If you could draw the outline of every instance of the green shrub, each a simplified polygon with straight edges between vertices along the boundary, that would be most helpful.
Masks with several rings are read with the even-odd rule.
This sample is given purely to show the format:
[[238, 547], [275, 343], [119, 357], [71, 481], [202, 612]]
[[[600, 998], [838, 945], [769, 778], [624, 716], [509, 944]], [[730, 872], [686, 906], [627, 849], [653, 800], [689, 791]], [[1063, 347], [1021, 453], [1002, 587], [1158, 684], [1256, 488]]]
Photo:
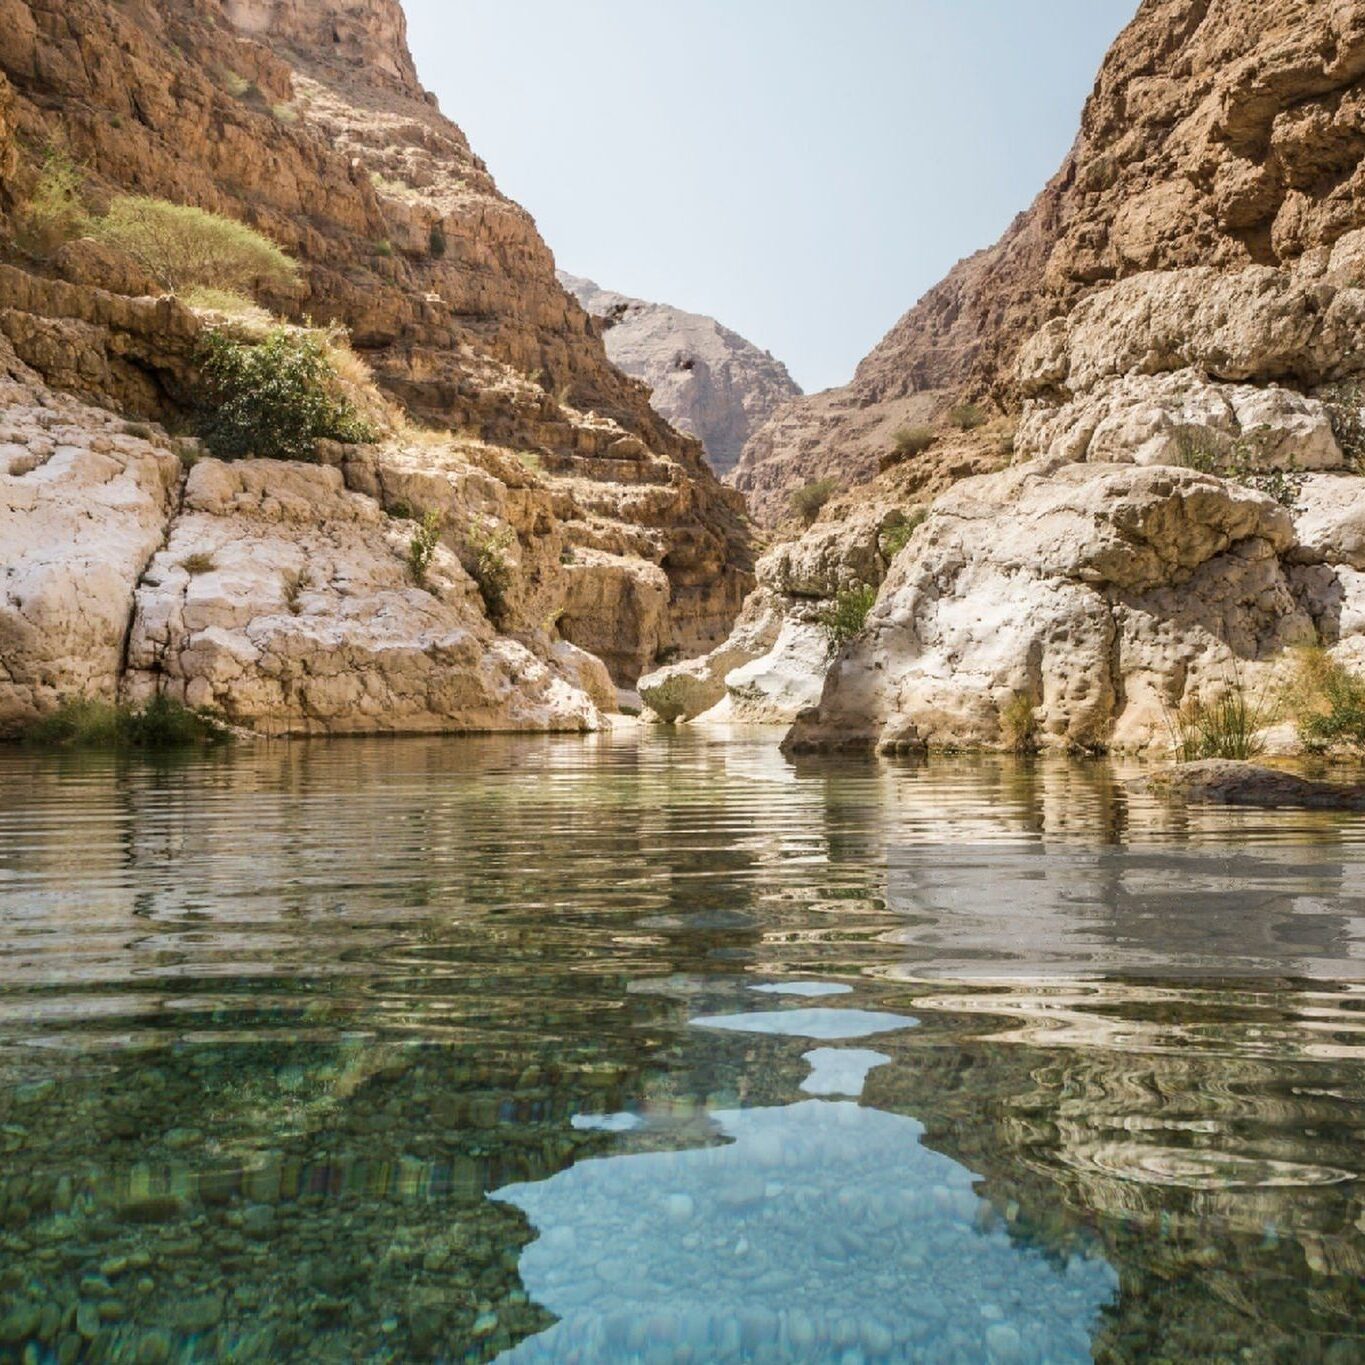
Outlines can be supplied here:
[[24, 739], [29, 743], [65, 747], [119, 747], [164, 748], [223, 743], [231, 735], [215, 717], [189, 708], [164, 696], [157, 696], [140, 709], [98, 700], [80, 699], [64, 702], [57, 710], [28, 729]]
[[228, 460], [248, 456], [294, 460], [312, 460], [319, 438], [357, 444], [374, 439], [375, 433], [340, 393], [322, 341], [313, 336], [278, 327], [258, 343], [240, 342], [219, 332], [209, 332], [202, 348], [198, 432], [215, 455]]
[[218, 289], [206, 286], [196, 286], [182, 292], [180, 299], [188, 306], [198, 310], [219, 312], [235, 318], [239, 318], [266, 325], [271, 322], [271, 314], [259, 305], [249, 296], [235, 291]]
[[1301, 741], [1311, 751], [1319, 752], [1343, 746], [1365, 754], [1365, 679], [1335, 661], [1322, 649], [1303, 650], [1296, 676], [1290, 686], [1289, 700]]
[[1018, 691], [1001, 710], [1000, 719], [1002, 740], [1006, 748], [1012, 752], [1022, 754], [1034, 752], [1037, 747], [1038, 723], [1036, 707], [1031, 695]]
[[835, 597], [830, 605], [819, 612], [816, 619], [829, 635], [834, 646], [838, 647], [860, 634], [865, 627], [867, 619], [877, 599], [878, 591], [875, 587], [865, 584], [859, 584], [853, 587], [841, 590]]
[[1243, 760], [1255, 758], [1264, 751], [1263, 730], [1275, 720], [1275, 709], [1265, 693], [1253, 694], [1237, 671], [1207, 699], [1201, 692], [1191, 695], [1174, 714], [1167, 714], [1167, 723], [1177, 755], [1181, 761], [1187, 762], [1213, 758]]
[[894, 450], [897, 456], [904, 458], [920, 455], [932, 447], [938, 437], [931, 428], [923, 426], [900, 428], [894, 435], [893, 440]]
[[987, 413], [977, 404], [965, 402], [952, 407], [947, 414], [950, 425], [964, 432], [975, 430], [986, 424], [989, 419]]
[[918, 505], [884, 528], [880, 538], [880, 547], [883, 557], [889, 562], [895, 559], [909, 542], [915, 531], [928, 517], [928, 508]]
[[432, 225], [429, 234], [429, 255], [434, 259], [440, 260], [446, 255], [448, 247], [447, 240], [442, 226], [438, 223]]
[[1200, 427], [1184, 427], [1176, 433], [1177, 460], [1181, 466], [1195, 471], [1221, 477], [1226, 461], [1227, 455], [1222, 445], [1208, 429]]
[[258, 282], [285, 283], [293, 279], [297, 266], [270, 238], [237, 221], [193, 207], [142, 196], [121, 196], [113, 200], [107, 215], [93, 224], [92, 235], [127, 252], [167, 290], [178, 293], [196, 286], [235, 293], [245, 291]]
[[806, 485], [794, 491], [791, 495], [791, 507], [807, 524], [812, 523], [838, 490], [840, 486], [839, 479], [827, 477]]
[[1336, 384], [1323, 393], [1336, 438], [1351, 468], [1358, 473], [1365, 471], [1365, 393], [1356, 382]]
[[421, 586], [425, 585], [427, 573], [434, 559], [439, 542], [444, 519], [442, 513], [436, 510], [429, 510], [424, 515], [414, 531], [409, 544], [408, 567], [414, 582]]
[[507, 608], [507, 595], [512, 583], [512, 566], [506, 555], [516, 539], [511, 527], [501, 527], [479, 518], [470, 522], [466, 537], [465, 567], [477, 585], [489, 616], [494, 623], [501, 623]]
[[226, 89], [236, 98], [241, 98], [247, 95], [253, 88], [253, 82], [229, 68], [222, 68], [220, 72], [221, 78]]
[[1270, 497], [1291, 511], [1296, 507], [1306, 476], [1291, 465], [1289, 469], [1263, 468], [1262, 457], [1267, 431], [1264, 427], [1246, 433], [1225, 447], [1220, 444], [1214, 434], [1203, 428], [1184, 428], [1177, 435], [1177, 459], [1182, 466], [1234, 482]]
[[66, 152], [53, 147], [47, 153], [33, 192], [18, 214], [18, 242], [22, 249], [40, 258], [49, 256], [65, 243], [83, 235], [90, 228], [90, 220], [82, 201], [84, 174]]

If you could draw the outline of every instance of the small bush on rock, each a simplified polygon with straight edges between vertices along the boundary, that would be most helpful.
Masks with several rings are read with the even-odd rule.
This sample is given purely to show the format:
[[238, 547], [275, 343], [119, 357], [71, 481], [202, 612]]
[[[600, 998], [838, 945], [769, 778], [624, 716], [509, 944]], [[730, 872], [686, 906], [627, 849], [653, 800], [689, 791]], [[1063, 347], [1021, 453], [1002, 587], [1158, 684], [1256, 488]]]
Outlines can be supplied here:
[[88, 699], [66, 701], [53, 713], [31, 727], [24, 737], [28, 743], [63, 747], [135, 747], [152, 749], [223, 743], [231, 736], [225, 726], [212, 715], [188, 708], [164, 696], [157, 696], [141, 708]]
[[898, 429], [893, 438], [893, 444], [896, 455], [902, 458], [917, 456], [931, 448], [937, 439], [937, 435], [931, 428], [923, 426]]
[[191, 576], [201, 576], [215, 571], [216, 563], [212, 554], [205, 552], [195, 552], [180, 561], [180, 567]]
[[1002, 741], [1008, 750], [1017, 754], [1033, 753], [1037, 748], [1038, 722], [1036, 707], [1031, 696], [1023, 692], [1017, 692], [1002, 709], [1000, 715]]
[[197, 287], [240, 293], [259, 282], [286, 283], [295, 276], [295, 263], [269, 238], [240, 222], [193, 207], [142, 196], [121, 196], [113, 200], [107, 215], [92, 226], [94, 236], [128, 253], [167, 290], [177, 293]]
[[81, 198], [84, 178], [82, 171], [64, 151], [54, 148], [48, 151], [32, 195], [18, 214], [18, 241], [22, 249], [39, 258], [46, 258], [67, 242], [83, 235], [91, 224]]
[[1264, 468], [1261, 462], [1266, 429], [1258, 428], [1244, 434], [1226, 447], [1220, 445], [1213, 433], [1203, 428], [1185, 428], [1177, 436], [1178, 460], [1183, 467], [1229, 480], [1270, 497], [1291, 511], [1297, 506], [1306, 476], [1292, 465], [1288, 469]]
[[964, 432], [975, 430], [986, 424], [989, 419], [985, 410], [975, 403], [965, 402], [952, 407], [948, 413], [948, 422], [955, 428]]
[[824, 627], [835, 647], [841, 646], [861, 633], [878, 596], [878, 589], [868, 584], [859, 584], [840, 591], [829, 606], [823, 609], [817, 616], [818, 623]]
[[409, 543], [408, 566], [414, 582], [423, 587], [439, 543], [444, 517], [438, 510], [429, 510], [424, 515], [414, 531]]
[[198, 432], [211, 451], [222, 459], [253, 457], [311, 461], [319, 439], [358, 443], [374, 439], [374, 431], [337, 391], [336, 376], [328, 361], [325, 345], [313, 336], [278, 328], [257, 344], [240, 342], [219, 332], [209, 332], [202, 349]]
[[1235, 673], [1209, 697], [1201, 693], [1190, 695], [1176, 712], [1167, 715], [1167, 723], [1178, 758], [1184, 762], [1212, 759], [1249, 760], [1259, 756], [1265, 749], [1263, 731], [1275, 720], [1275, 709], [1265, 692], [1253, 694], [1239, 672]]
[[812, 523], [838, 490], [840, 485], [836, 478], [828, 477], [803, 486], [791, 493], [791, 504], [795, 512], [808, 524]]
[[495, 624], [501, 622], [507, 610], [507, 595], [512, 583], [512, 567], [507, 555], [515, 540], [515, 534], [510, 527], [500, 527], [481, 518], [470, 522], [466, 538], [466, 568], [478, 587], [489, 617]]
[[915, 531], [927, 519], [929, 509], [918, 505], [884, 528], [880, 538], [880, 547], [883, 557], [889, 562], [895, 559], [908, 544]]
[[1365, 755], [1365, 679], [1334, 660], [1321, 647], [1303, 651], [1296, 674], [1290, 687], [1289, 698], [1300, 738], [1306, 748], [1314, 752], [1323, 752], [1343, 746]]
[[1365, 394], [1356, 382], [1337, 384], [1324, 392], [1322, 396], [1327, 405], [1335, 436], [1351, 468], [1357, 473], [1365, 472]]

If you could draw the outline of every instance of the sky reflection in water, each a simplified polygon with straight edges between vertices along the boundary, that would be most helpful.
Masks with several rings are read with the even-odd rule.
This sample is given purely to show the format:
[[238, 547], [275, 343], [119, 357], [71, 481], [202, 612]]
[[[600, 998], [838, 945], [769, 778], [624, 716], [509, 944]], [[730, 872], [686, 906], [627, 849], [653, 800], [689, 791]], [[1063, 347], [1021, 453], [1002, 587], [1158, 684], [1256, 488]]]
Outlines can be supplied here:
[[[1117, 1275], [1106, 1262], [1077, 1255], [1057, 1261], [1015, 1240], [973, 1188], [977, 1177], [962, 1165], [923, 1147], [921, 1123], [845, 1100], [825, 1099], [709, 1114], [717, 1144], [683, 1152], [652, 1152], [585, 1161], [543, 1182], [510, 1186], [491, 1195], [523, 1210], [539, 1235], [522, 1256], [520, 1272], [529, 1293], [560, 1320], [507, 1355], [514, 1361], [595, 1361], [754, 1359], [791, 1362], [836, 1360], [1088, 1361], [1094, 1321], [1117, 1289]], [[794, 1010], [697, 1018], [695, 1025], [774, 1036], [856, 1038], [913, 1027], [916, 1020], [858, 1010]], [[822, 1048], [803, 1055], [812, 1068], [801, 1089], [824, 1095], [861, 1093], [868, 1072], [891, 1059], [870, 1050]]]

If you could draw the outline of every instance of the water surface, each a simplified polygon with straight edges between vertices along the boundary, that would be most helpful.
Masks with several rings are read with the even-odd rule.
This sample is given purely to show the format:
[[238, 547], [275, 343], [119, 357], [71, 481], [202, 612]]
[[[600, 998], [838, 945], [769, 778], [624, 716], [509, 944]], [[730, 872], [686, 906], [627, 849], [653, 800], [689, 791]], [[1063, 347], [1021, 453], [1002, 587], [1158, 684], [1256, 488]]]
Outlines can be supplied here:
[[1109, 765], [948, 759], [923, 765], [781, 758], [770, 735], [646, 733], [643, 737], [306, 743], [164, 760], [0, 750], [0, 1361], [394, 1360], [719, 1361], [1365, 1360], [1365, 821], [1336, 814], [1174, 809], [1130, 794]]

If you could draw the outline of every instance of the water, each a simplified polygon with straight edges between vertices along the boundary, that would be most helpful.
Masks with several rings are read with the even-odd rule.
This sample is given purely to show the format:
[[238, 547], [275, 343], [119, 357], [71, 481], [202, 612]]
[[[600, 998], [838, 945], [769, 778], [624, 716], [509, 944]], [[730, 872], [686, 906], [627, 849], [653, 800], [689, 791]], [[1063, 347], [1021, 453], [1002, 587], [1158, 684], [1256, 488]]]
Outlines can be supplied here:
[[1171, 808], [1125, 793], [1122, 772], [1101, 764], [942, 760], [923, 766], [781, 758], [769, 736], [646, 733], [644, 737], [312, 743], [164, 761], [0, 751], [0, 1361], [919, 1361], [1365, 1361], [1365, 823], [1357, 816]]

